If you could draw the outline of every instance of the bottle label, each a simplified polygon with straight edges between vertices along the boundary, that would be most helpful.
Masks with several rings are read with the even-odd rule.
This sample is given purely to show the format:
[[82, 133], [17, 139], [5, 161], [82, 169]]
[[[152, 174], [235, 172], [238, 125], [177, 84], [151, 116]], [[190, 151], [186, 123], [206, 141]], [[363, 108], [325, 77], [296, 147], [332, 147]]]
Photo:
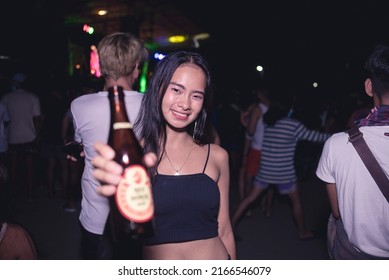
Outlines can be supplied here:
[[125, 169], [121, 180], [117, 188], [116, 197], [116, 202], [118, 209], [123, 216], [129, 220], [140, 223], [146, 222], [152, 219], [154, 214], [154, 206], [152, 198], [150, 179], [144, 167], [140, 165], [131, 165]]
[[113, 123], [113, 130], [122, 129], [131, 129], [133, 128], [132, 123], [128, 122], [117, 122]]

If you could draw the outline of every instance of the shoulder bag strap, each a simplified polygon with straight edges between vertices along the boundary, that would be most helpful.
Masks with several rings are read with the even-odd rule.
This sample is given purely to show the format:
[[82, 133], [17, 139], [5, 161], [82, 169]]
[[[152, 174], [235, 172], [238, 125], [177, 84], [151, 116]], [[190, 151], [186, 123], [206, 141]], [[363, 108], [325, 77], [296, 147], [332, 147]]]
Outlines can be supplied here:
[[347, 131], [349, 135], [349, 140], [353, 145], [367, 168], [378, 186], [388, 202], [389, 202], [389, 180], [381, 167], [364, 140], [363, 135], [360, 131], [356, 126]]

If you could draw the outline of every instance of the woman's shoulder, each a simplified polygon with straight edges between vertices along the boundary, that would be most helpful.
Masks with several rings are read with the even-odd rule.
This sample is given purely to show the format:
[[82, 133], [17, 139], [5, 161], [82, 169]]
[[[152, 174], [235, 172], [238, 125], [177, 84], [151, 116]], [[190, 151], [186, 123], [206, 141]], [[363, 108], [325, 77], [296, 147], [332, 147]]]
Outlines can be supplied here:
[[207, 144], [203, 146], [202, 147], [203, 151], [202, 153], [202, 157], [204, 161], [204, 155], [206, 158], [206, 153], [208, 153], [208, 147], [210, 148], [209, 151], [209, 157], [207, 157], [206, 164], [206, 174], [216, 182], [218, 182], [220, 178], [221, 174], [225, 174], [226, 171], [228, 171], [229, 165], [229, 159], [228, 152], [222, 147], [216, 144]]
[[[228, 159], [228, 153], [224, 148], [219, 145], [215, 144], [209, 144], [210, 146], [210, 155], [211, 155], [217, 159], [223, 160]], [[206, 144], [205, 146], [207, 146]]]

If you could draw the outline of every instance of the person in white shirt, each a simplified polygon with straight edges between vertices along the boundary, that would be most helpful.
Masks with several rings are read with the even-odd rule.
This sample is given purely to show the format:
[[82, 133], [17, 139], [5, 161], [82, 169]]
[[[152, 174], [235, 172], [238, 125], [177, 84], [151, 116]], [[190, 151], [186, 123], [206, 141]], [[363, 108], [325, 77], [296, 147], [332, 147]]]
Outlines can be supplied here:
[[[13, 91], [5, 94], [0, 101], [6, 105], [9, 115], [10, 121], [9, 125], [8, 138], [10, 161], [10, 182], [15, 194], [19, 183], [22, 185], [27, 185], [27, 195], [30, 199], [33, 195], [34, 171], [33, 166], [34, 162], [34, 158], [37, 153], [37, 147], [41, 125], [41, 106], [39, 97], [35, 94], [25, 89], [24, 86], [27, 76], [22, 73], [16, 73], [12, 79], [12, 87]], [[20, 178], [27, 178], [26, 182], [20, 182]]]
[[[123, 247], [113, 245], [107, 237], [103, 235], [108, 215], [110, 210], [108, 198], [97, 193], [96, 189], [100, 184], [93, 176], [92, 158], [97, 155], [93, 145], [99, 141], [107, 144], [110, 124], [110, 106], [106, 89], [114, 85], [122, 86], [124, 90], [126, 106], [130, 120], [135, 121], [144, 95], [133, 88], [139, 74], [139, 67], [148, 58], [148, 53], [141, 40], [128, 33], [114, 33], [106, 36], [99, 42], [98, 49], [101, 73], [105, 80], [105, 88], [100, 92], [82, 95], [71, 102], [71, 110], [75, 133], [74, 140], [82, 142], [85, 156], [85, 165], [81, 183], [82, 190], [81, 211], [79, 218], [82, 234], [82, 254], [84, 259], [140, 258], [135, 251], [141, 251], [141, 246], [136, 242], [132, 242], [127, 250]], [[129, 254], [125, 256], [116, 254], [117, 249]]]
[[[351, 250], [346, 250], [338, 238], [334, 239], [336, 247], [329, 246], [330, 259], [375, 259], [380, 258], [389, 259], [389, 204], [365, 166], [359, 155], [349, 140], [349, 135], [343, 131], [335, 134], [326, 141], [316, 172], [317, 176], [325, 182], [332, 212], [328, 229], [331, 229], [331, 218], [338, 228], [343, 225], [346, 235], [344, 240], [349, 241]], [[365, 91], [374, 100], [374, 107], [368, 116], [356, 123], [363, 135], [364, 139], [388, 177], [389, 171], [389, 46], [380, 45], [376, 47], [367, 60], [366, 67], [368, 75], [365, 81]], [[345, 235], [336, 235], [340, 237]]]

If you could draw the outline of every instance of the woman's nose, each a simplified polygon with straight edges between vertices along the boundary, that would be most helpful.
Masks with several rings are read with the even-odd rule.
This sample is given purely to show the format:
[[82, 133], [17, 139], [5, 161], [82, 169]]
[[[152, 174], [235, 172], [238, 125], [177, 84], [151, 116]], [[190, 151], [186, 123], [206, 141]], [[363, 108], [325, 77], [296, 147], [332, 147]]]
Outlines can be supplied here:
[[181, 97], [180, 95], [177, 105], [183, 109], [186, 110], [190, 109], [190, 102], [189, 98], [184, 95], [182, 95]]

